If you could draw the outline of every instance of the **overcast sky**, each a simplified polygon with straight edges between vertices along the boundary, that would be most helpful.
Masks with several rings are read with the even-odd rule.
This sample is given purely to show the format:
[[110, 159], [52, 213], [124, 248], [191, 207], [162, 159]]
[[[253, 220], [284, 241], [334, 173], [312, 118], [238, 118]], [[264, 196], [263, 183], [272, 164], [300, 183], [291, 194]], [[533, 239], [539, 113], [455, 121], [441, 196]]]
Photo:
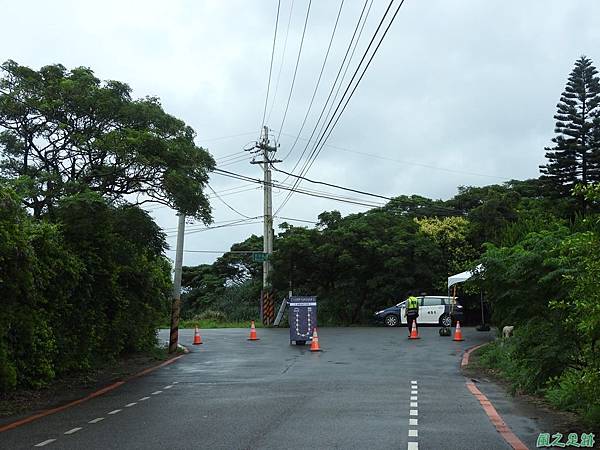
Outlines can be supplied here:
[[[313, 178], [389, 196], [417, 194], [445, 200], [455, 194], [458, 185], [483, 185], [536, 176], [553, 133], [555, 107], [575, 60], [583, 53], [600, 65], [600, 0], [406, 0], [373, 62], [329, 140], [307, 176]], [[240, 151], [258, 137], [266, 93], [277, 0], [232, 1], [28, 1], [0, 0], [2, 16], [0, 61], [11, 59], [36, 69], [47, 64], [61, 63], [67, 67], [88, 66], [101, 78], [128, 82], [136, 97], [158, 96], [166, 111], [180, 118], [197, 131], [197, 142], [218, 158]], [[279, 158], [286, 155], [297, 136], [315, 86], [340, 5], [340, 0], [313, 0], [296, 80], [280, 140]], [[272, 79], [268, 125], [278, 133], [286, 105], [308, 4], [308, 0], [282, 0]], [[309, 137], [335, 77], [365, 1], [345, 0], [329, 57], [310, 115], [301, 136]], [[224, 250], [253, 233], [262, 236], [262, 224], [252, 224], [189, 234], [184, 245], [187, 250]], [[246, 216], [262, 215], [262, 193], [258, 188], [214, 174], [210, 186], [223, 193], [223, 199]], [[367, 208], [296, 194], [277, 215], [313, 221], [321, 211], [337, 209], [346, 214]], [[350, 70], [354, 68], [387, 7], [388, 0], [374, 0]], [[224, 169], [261, 178], [261, 167], [249, 164], [249, 158], [220, 160]], [[160, 207], [151, 212], [170, 237], [177, 221], [174, 212]], [[241, 218], [215, 198], [211, 200], [216, 223]], [[219, 255], [188, 252], [183, 259], [186, 266], [211, 261]], [[301, 140], [280, 166], [289, 171], [297, 161], [307, 141]], [[274, 191], [274, 209], [279, 206], [286, 192]], [[334, 192], [329, 188], [302, 183], [302, 187]], [[288, 20], [290, 24], [284, 60], [283, 53]]]

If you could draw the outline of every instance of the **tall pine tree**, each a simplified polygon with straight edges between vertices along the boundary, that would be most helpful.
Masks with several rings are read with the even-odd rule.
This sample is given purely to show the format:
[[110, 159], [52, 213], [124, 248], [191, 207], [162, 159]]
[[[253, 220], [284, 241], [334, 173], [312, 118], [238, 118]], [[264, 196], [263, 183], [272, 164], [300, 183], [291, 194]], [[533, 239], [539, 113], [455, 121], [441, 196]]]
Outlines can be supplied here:
[[580, 183], [586, 185], [592, 182], [600, 181], [600, 84], [596, 69], [589, 58], [582, 56], [576, 61], [575, 66], [570, 75], [565, 89], [557, 106], [555, 136], [552, 141], [555, 145], [550, 148], [545, 148], [548, 163], [540, 167], [542, 178], [550, 189], [561, 196], [570, 196], [575, 185]]

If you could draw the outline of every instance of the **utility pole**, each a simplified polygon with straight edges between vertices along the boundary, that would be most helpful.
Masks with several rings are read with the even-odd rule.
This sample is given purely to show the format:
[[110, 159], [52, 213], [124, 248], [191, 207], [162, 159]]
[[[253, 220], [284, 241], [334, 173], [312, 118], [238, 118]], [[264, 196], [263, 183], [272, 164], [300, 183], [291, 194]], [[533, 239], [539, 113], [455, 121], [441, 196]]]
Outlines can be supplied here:
[[267, 289], [269, 282], [269, 277], [271, 270], [271, 265], [270, 256], [272, 253], [273, 238], [272, 197], [272, 190], [271, 173], [269, 155], [269, 141], [267, 133], [268, 129], [265, 125], [263, 140], [261, 144], [263, 151], [264, 195], [264, 210], [263, 251], [266, 255], [266, 258], [263, 262], [263, 288]]
[[179, 212], [178, 217], [178, 229], [176, 247], [176, 252], [174, 272], [174, 278], [173, 293], [171, 315], [171, 321], [169, 347], [169, 353], [174, 353], [177, 351], [178, 343], [178, 332], [181, 304], [181, 286], [182, 270], [183, 254], [185, 223], [185, 215]]
[[269, 276], [271, 271], [271, 262], [270, 257], [273, 251], [273, 228], [272, 205], [272, 183], [270, 166], [274, 163], [282, 161], [271, 159], [271, 154], [275, 153], [277, 149], [276, 145], [270, 146], [269, 131], [268, 126], [263, 126], [261, 140], [253, 147], [257, 150], [256, 154], [261, 154], [262, 160], [257, 161], [253, 160], [250, 164], [262, 164], [264, 184], [264, 219], [263, 242], [263, 251], [265, 255], [265, 259], [263, 262], [263, 290], [268, 290], [270, 286]]

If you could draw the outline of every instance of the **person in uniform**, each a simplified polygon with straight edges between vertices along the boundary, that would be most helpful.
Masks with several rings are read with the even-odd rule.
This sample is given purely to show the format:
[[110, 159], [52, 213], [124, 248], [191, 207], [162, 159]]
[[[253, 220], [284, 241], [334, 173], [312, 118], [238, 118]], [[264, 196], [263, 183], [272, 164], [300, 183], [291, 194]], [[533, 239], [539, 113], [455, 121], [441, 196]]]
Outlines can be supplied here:
[[415, 326], [418, 330], [417, 320], [419, 313], [419, 299], [412, 294], [406, 301], [406, 305], [405, 316], [407, 320], [408, 333], [410, 338], [413, 322]]

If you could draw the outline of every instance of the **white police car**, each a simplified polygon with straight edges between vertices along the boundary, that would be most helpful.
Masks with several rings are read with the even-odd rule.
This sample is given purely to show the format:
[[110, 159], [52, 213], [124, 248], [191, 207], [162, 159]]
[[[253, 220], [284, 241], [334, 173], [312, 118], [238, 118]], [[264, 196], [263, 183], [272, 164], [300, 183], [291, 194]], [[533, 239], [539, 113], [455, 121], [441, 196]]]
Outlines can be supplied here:
[[[417, 320], [417, 324], [433, 324], [448, 327], [457, 321], [463, 321], [463, 307], [455, 300], [453, 305], [453, 297], [443, 296], [421, 296], [416, 298], [419, 300], [419, 316]], [[406, 301], [403, 301], [394, 306], [382, 310], [375, 313], [374, 318], [377, 322], [382, 322], [387, 326], [392, 327], [402, 325], [406, 325], [406, 319], [405, 315]]]

